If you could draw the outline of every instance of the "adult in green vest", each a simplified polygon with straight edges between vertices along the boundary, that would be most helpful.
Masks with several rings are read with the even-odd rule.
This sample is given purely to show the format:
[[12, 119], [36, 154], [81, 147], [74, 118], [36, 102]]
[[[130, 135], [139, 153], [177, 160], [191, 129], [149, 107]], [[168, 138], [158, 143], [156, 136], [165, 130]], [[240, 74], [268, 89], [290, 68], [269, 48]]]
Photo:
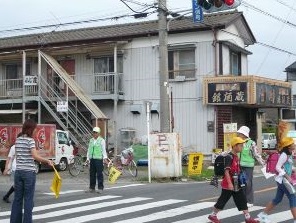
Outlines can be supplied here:
[[103, 162], [107, 162], [106, 143], [104, 139], [99, 135], [101, 131], [99, 127], [94, 127], [93, 130], [93, 137], [90, 139], [87, 154], [87, 160], [90, 164], [90, 171], [89, 169], [90, 177], [89, 193], [94, 193], [95, 191], [96, 182], [97, 180], [98, 186], [98, 193], [102, 193], [104, 188], [103, 166]]
[[253, 179], [253, 175], [255, 163], [256, 159], [263, 167], [265, 163], [258, 151], [258, 149], [256, 143], [249, 137], [250, 129], [246, 126], [241, 126], [237, 132], [237, 136], [241, 137], [241, 138], [246, 140], [246, 141], [242, 150], [242, 151], [239, 156], [240, 158], [240, 162], [241, 170], [245, 172], [247, 180], [246, 182], [246, 186], [244, 187], [244, 191], [246, 195], [247, 201], [247, 206], [251, 208], [254, 204], [254, 198]]

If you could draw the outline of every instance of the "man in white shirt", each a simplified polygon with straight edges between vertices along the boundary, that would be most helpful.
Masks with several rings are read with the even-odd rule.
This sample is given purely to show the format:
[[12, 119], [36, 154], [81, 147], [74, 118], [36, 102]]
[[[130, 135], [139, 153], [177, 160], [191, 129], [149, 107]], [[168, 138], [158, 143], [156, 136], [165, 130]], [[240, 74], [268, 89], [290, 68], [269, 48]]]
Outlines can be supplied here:
[[3, 198], [3, 201], [7, 202], [5, 203], [10, 203], [9, 198], [9, 197], [14, 191], [14, 175], [16, 168], [15, 150], [15, 145], [13, 145], [10, 149], [7, 160], [6, 161], [5, 169], [3, 173], [5, 175], [9, 174], [9, 172], [11, 176], [10, 176], [12, 184], [12, 185], [9, 190]]

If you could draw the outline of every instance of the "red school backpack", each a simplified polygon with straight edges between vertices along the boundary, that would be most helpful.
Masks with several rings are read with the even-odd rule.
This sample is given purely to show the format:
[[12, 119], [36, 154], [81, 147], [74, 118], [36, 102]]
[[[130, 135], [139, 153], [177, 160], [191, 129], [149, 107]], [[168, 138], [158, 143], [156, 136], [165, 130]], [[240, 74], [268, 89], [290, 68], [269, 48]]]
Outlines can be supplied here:
[[268, 156], [266, 163], [266, 172], [268, 173], [277, 174], [276, 167], [276, 165], [280, 156], [280, 153], [276, 152], [272, 153]]
[[[278, 174], [278, 172], [276, 170], [276, 166], [279, 158], [281, 154], [277, 152], [273, 152], [275, 153], [271, 153], [268, 157], [266, 163], [266, 171], [267, 173]], [[288, 161], [289, 157], [288, 155], [286, 162]]]

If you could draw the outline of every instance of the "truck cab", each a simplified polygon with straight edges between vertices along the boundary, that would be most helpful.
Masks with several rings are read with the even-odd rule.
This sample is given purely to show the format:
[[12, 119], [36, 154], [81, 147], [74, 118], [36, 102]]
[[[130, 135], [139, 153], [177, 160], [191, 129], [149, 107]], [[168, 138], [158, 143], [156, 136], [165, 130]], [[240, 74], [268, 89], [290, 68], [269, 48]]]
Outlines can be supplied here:
[[274, 149], [276, 148], [277, 142], [275, 133], [262, 133], [262, 149]]
[[[68, 131], [64, 131], [56, 129], [56, 125], [52, 124], [38, 124], [34, 133], [33, 137], [35, 141], [36, 149], [39, 155], [45, 158], [52, 160], [57, 167], [62, 171], [66, 170], [69, 164], [74, 157], [73, 152], [74, 149], [70, 142], [69, 137]], [[4, 168], [6, 159], [9, 152], [10, 147], [14, 144], [17, 136], [20, 131], [21, 133], [22, 125], [20, 124], [0, 124], [0, 151], [1, 149], [0, 158], [0, 164], [1, 170]], [[37, 174], [42, 168], [48, 168], [48, 166], [36, 161], [35, 160], [36, 170]]]

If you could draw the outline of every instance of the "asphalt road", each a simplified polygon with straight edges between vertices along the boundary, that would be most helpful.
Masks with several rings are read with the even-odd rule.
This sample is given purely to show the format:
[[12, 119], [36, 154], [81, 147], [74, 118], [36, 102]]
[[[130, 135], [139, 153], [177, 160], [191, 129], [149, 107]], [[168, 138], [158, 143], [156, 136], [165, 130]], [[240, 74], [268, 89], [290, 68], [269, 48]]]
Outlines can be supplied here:
[[[38, 173], [35, 196], [36, 218], [35, 222], [55, 222], [54, 220], [61, 218], [60, 222], [68, 222], [75, 216], [79, 220], [73, 222], [99, 222], [93, 219], [103, 219], [99, 221], [104, 223], [115, 222], [123, 222], [127, 219], [132, 219], [128, 222], [156, 222], [161, 223], [168, 222], [196, 222], [201, 223], [206, 222], [203, 216], [209, 215], [212, 206], [220, 194], [221, 188], [216, 189], [207, 182], [180, 181], [175, 183], [174, 181], [159, 183], [147, 183], [146, 171], [140, 172], [139, 178], [133, 178], [129, 176], [123, 176], [114, 184], [105, 183], [105, 189], [102, 195], [86, 193], [84, 192], [88, 187], [88, 170], [76, 177], [71, 177], [67, 171], [59, 173], [63, 179], [62, 188], [62, 193], [58, 199], [49, 194], [49, 190], [53, 173], [52, 171]], [[275, 184], [273, 179], [266, 179], [259, 175], [254, 178], [255, 192], [255, 202], [256, 208], [252, 212], [252, 216], [257, 215], [275, 194]], [[225, 209], [227, 212], [227, 216], [223, 218], [222, 222], [233, 223], [239, 223], [243, 221], [243, 216], [237, 212], [234, 204], [231, 198]], [[282, 202], [273, 213], [279, 215], [292, 219], [289, 209], [288, 201], [285, 197]], [[10, 205], [0, 201], [1, 206], [0, 215], [0, 223], [7, 222], [6, 218], [10, 209]], [[9, 181], [8, 177], [0, 176], [0, 189], [1, 195], [5, 193]], [[39, 210], [37, 209], [59, 204], [63, 204], [58, 208], [51, 207], [51, 210]], [[92, 204], [88, 199], [107, 199], [106, 202], [102, 201], [97, 201]], [[276, 222], [291, 222], [291, 220], [275, 221]], [[160, 218], [160, 216], [166, 216], [165, 218], [157, 220], [153, 218]], [[158, 206], [153, 208], [149, 208], [152, 204]], [[78, 201], [75, 205], [68, 203]], [[91, 203], [84, 204], [84, 200]], [[143, 221], [142, 216], [146, 216]], [[112, 201], [116, 203], [111, 205]], [[120, 202], [126, 202], [121, 205]], [[94, 213], [91, 211], [95, 208]], [[53, 217], [56, 213], [57, 217]], [[283, 217], [276, 217], [283, 219]]]

